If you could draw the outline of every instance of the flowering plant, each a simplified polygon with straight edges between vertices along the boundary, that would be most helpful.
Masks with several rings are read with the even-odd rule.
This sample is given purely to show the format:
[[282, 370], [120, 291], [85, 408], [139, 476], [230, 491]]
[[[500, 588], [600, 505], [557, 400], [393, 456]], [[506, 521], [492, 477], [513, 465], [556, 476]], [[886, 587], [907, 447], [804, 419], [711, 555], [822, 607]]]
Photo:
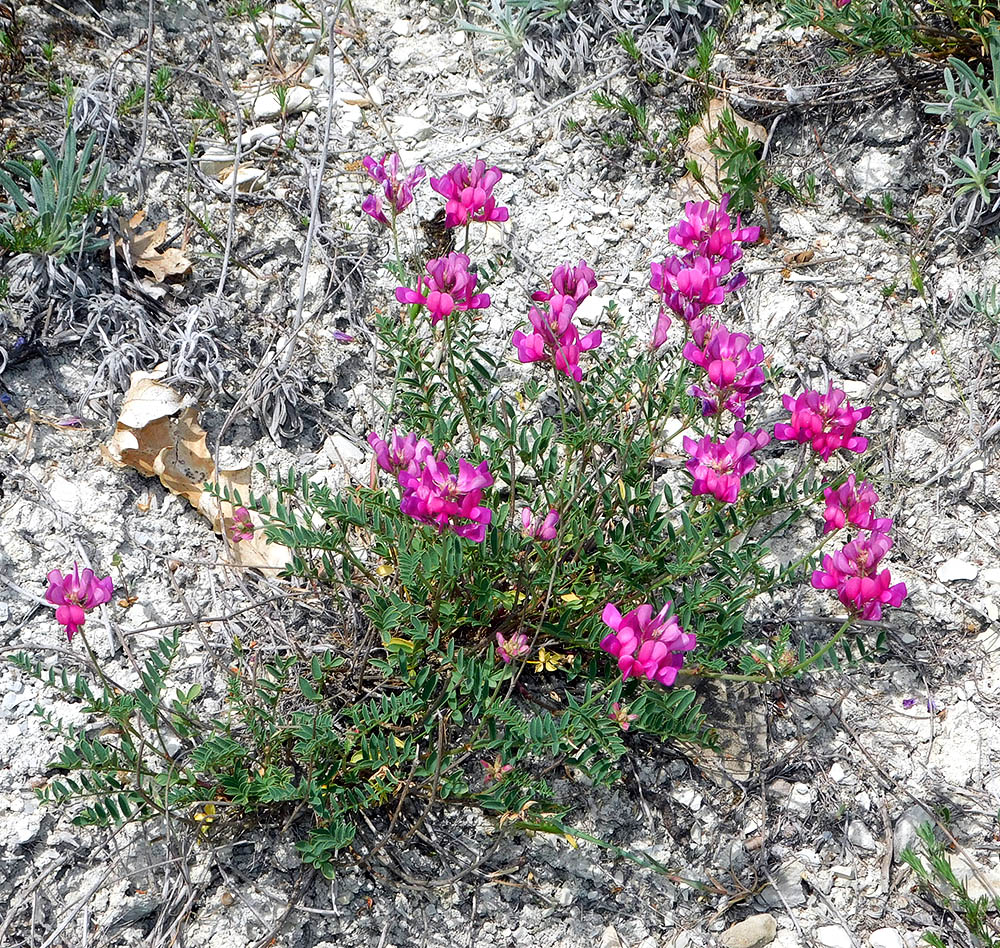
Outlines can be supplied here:
[[[585, 261], [559, 263], [522, 303], [532, 332], [492, 338], [476, 315], [493, 303], [485, 289], [502, 275], [502, 262], [472, 263], [476, 226], [508, 217], [495, 192], [501, 173], [480, 160], [429, 182], [445, 200], [448, 227], [465, 227], [466, 245], [418, 273], [392, 270], [403, 283], [378, 323], [378, 370], [391, 380], [368, 427], [370, 476], [339, 493], [298, 473], [275, 479], [277, 500], [219, 492], [237, 508], [234, 527], [253, 525], [295, 552], [288, 571], [338, 607], [324, 632], [338, 643], [321, 659], [290, 656], [269, 664], [263, 698], [236, 701], [235, 721], [194, 750], [167, 803], [191, 802], [192, 787], [220, 805], [211, 832], [233, 811], [299, 800], [316, 821], [300, 848], [304, 860], [331, 874], [338, 849], [381, 851], [396, 834], [406, 801], [425, 799], [412, 816], [420, 822], [434, 806], [474, 802], [512, 824], [568, 831], [546, 775], [554, 763], [610, 784], [635, 733], [696, 744], [713, 742], [697, 690], [704, 680], [719, 677], [770, 683], [840, 660], [859, 620], [877, 621], [907, 595], [886, 564], [892, 521], [876, 515], [877, 494], [855, 469], [869, 442], [862, 428], [872, 409], [853, 407], [835, 386], [783, 397], [791, 417], [764, 427], [779, 377], [752, 336], [723, 323], [725, 301], [747, 284], [735, 267], [759, 233], [720, 207], [692, 203], [668, 237], [684, 254], [650, 264], [649, 324], [641, 339], [624, 332], [610, 300], [593, 326], [582, 319], [601, 287], [597, 272]], [[775, 591], [794, 583], [843, 620], [832, 637], [788, 616], [779, 628], [746, 618], [752, 603], [776, 610]], [[789, 562], [769, 557], [769, 539], [812, 518], [815, 537]], [[230, 686], [236, 696], [257, 673], [241, 652]], [[824, 556], [822, 549], [849, 525], [861, 533]]]

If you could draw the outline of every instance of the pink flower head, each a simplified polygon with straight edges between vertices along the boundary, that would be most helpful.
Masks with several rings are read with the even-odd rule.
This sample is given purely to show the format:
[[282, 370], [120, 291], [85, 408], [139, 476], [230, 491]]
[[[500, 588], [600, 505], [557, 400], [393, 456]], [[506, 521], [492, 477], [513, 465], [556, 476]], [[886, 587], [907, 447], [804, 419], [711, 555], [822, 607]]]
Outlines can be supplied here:
[[560, 519], [558, 512], [554, 509], [550, 509], [544, 519], [540, 523], [535, 522], [533, 512], [526, 507], [521, 510], [522, 531], [525, 535], [540, 540], [553, 540], [557, 534], [557, 525]]
[[837, 9], [841, 9], [847, 6], [850, 2], [850, 0], [834, 0], [835, 6]]
[[608, 716], [610, 720], [614, 721], [624, 731], [628, 731], [630, 727], [631, 722], [638, 719], [638, 714], [628, 713], [628, 708], [616, 702], [611, 705], [611, 710]]
[[530, 651], [527, 633], [517, 633], [506, 639], [501, 632], [496, 632], [497, 653], [505, 664], [509, 664], [513, 658], [518, 658], [524, 656]]
[[873, 509], [879, 498], [870, 484], [866, 480], [856, 487], [854, 473], [838, 488], [824, 488], [826, 507], [823, 515], [825, 522], [823, 534], [842, 528], [848, 523], [863, 529], [887, 534], [892, 526], [892, 518], [874, 518]]
[[692, 490], [692, 495], [710, 494], [723, 503], [735, 503], [741, 487], [741, 478], [757, 465], [752, 453], [767, 444], [771, 437], [762, 429], [750, 434], [745, 431], [742, 423], [737, 422], [733, 434], [720, 443], [712, 442], [707, 434], [698, 442], [688, 436], [683, 439], [684, 449], [693, 456], [686, 464], [694, 479]]
[[890, 572], [887, 568], [879, 572], [877, 566], [893, 543], [885, 533], [873, 532], [866, 537], [862, 534], [832, 555], [825, 555], [822, 562], [823, 569], [814, 571], [810, 582], [815, 589], [835, 589], [841, 602], [851, 614], [866, 620], [881, 620], [883, 604], [898, 608], [908, 593], [904, 582], [892, 586]]
[[825, 394], [815, 390], [806, 391], [795, 398], [785, 394], [782, 399], [785, 406], [791, 413], [790, 424], [777, 423], [774, 432], [776, 439], [810, 444], [823, 461], [827, 461], [836, 449], [843, 448], [860, 454], [867, 450], [868, 438], [854, 435], [856, 424], [871, 415], [872, 407], [854, 408], [847, 401], [844, 391], [833, 388], [832, 383]]
[[725, 275], [731, 266], [742, 257], [743, 252], [739, 244], [758, 241], [760, 234], [760, 227], [743, 227], [738, 215], [735, 228], [727, 211], [730, 195], [726, 194], [722, 198], [717, 209], [712, 208], [709, 201], [699, 203], [687, 202], [685, 209], [686, 217], [668, 231], [668, 237], [671, 242], [692, 254], [713, 259], [717, 262], [723, 262], [728, 266], [718, 275]]
[[232, 523], [230, 527], [230, 537], [233, 543], [238, 543], [245, 540], [250, 541], [254, 535], [254, 526], [249, 511], [244, 507], [238, 507], [233, 512]]
[[445, 258], [433, 259], [426, 264], [427, 276], [421, 276], [416, 290], [401, 286], [397, 287], [395, 293], [397, 299], [400, 303], [425, 305], [430, 310], [432, 326], [456, 310], [462, 311], [487, 308], [490, 304], [490, 297], [487, 293], [475, 294], [477, 275], [468, 271], [470, 260], [466, 254], [452, 252]]
[[763, 371], [760, 367], [764, 360], [763, 346], [758, 345], [751, 349], [749, 337], [741, 333], [731, 333], [725, 326], [717, 325], [711, 329], [703, 348], [692, 342], [687, 343], [683, 351], [684, 358], [704, 369], [708, 377], [709, 387], [691, 386], [691, 394], [701, 399], [705, 416], [716, 415], [725, 407], [736, 417], [741, 419], [745, 416], [746, 402], [761, 393], [765, 379]]
[[602, 614], [602, 621], [614, 631], [601, 640], [600, 648], [618, 659], [617, 663], [624, 681], [635, 674], [668, 686], [673, 684], [683, 663], [683, 653], [693, 650], [696, 645], [696, 635], [684, 633], [675, 615], [669, 615], [672, 603], [668, 601], [657, 615], [653, 616], [651, 604], [644, 604], [630, 611], [623, 617], [613, 604], [607, 603]]
[[382, 187], [382, 195], [378, 191], [367, 196], [362, 204], [362, 210], [385, 226], [392, 226], [383, 209], [383, 197], [393, 219], [413, 201], [413, 189], [425, 176], [425, 169], [418, 164], [406, 178], [400, 178], [401, 162], [399, 154], [384, 155], [378, 163], [372, 156], [367, 156], [361, 161], [370, 178]]
[[572, 298], [577, 305], [590, 295], [597, 285], [596, 273], [581, 259], [577, 265], [573, 266], [567, 262], [556, 267], [551, 276], [551, 289], [532, 293], [532, 299], [537, 302], [547, 302], [556, 296], [567, 296]]
[[581, 337], [573, 319], [578, 304], [571, 296], [555, 295], [549, 300], [548, 312], [544, 315], [535, 307], [530, 308], [529, 319], [534, 331], [531, 335], [526, 335], [519, 330], [514, 332], [512, 342], [522, 363], [545, 361], [551, 362], [556, 370], [580, 382], [583, 376], [579, 361], [580, 353], [601, 346], [602, 334], [599, 329]]
[[[427, 439], [423, 438], [418, 439], [415, 433], [409, 433], [401, 437], [394, 428], [391, 444], [381, 439], [373, 432], [368, 435], [367, 439], [375, 454], [376, 462], [381, 469], [395, 476], [402, 470], [407, 470], [414, 474], [419, 473], [419, 469], [434, 452], [433, 447]], [[438, 453], [438, 461], [444, 460], [444, 451]]]
[[494, 187], [502, 177], [502, 172], [495, 166], [487, 169], [484, 160], [478, 159], [471, 168], [462, 163], [457, 164], [441, 178], [430, 178], [430, 187], [447, 199], [445, 227], [465, 226], [469, 221], [484, 222], [494, 221], [501, 222], [508, 220], [509, 214], [507, 207], [498, 207], [492, 193]]
[[500, 783], [513, 768], [511, 764], [504, 764], [500, 755], [497, 755], [492, 764], [480, 758], [480, 762], [485, 769], [484, 780], [484, 784], [488, 785], [492, 782]]
[[68, 640], [72, 638], [84, 623], [87, 612], [110, 601], [113, 593], [113, 582], [110, 576], [98, 581], [92, 569], [86, 568], [81, 572], [77, 563], [74, 563], [74, 572], [64, 575], [58, 570], [53, 570], [48, 573], [47, 578], [49, 585], [44, 596], [46, 600], [57, 607], [55, 616], [57, 621], [65, 627]]
[[663, 305], [689, 322], [698, 316], [706, 306], [720, 304], [725, 296], [725, 286], [719, 284], [718, 275], [712, 271], [711, 263], [704, 256], [688, 261], [675, 256], [666, 259], [661, 263], [650, 263], [651, 277], [649, 286], [660, 296]]
[[403, 469], [399, 471], [398, 481], [403, 491], [400, 508], [403, 513], [421, 522], [435, 525], [440, 534], [448, 528], [458, 536], [478, 542], [484, 541], [486, 527], [491, 521], [493, 511], [481, 505], [483, 489], [492, 485], [495, 481], [488, 471], [485, 460], [477, 468], [464, 459], [458, 461], [458, 475], [452, 474], [447, 462], [428, 455], [421, 470], [414, 471]]

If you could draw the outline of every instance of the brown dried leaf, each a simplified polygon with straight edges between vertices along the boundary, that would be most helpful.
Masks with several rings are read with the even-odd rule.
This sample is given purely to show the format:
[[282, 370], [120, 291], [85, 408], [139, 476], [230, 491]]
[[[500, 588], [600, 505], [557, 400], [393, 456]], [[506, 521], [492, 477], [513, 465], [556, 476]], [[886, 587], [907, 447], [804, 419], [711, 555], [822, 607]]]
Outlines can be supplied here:
[[[160, 381], [167, 371], [164, 364], [149, 373], [133, 372], [116, 429], [108, 444], [101, 448], [103, 456], [115, 466], [131, 467], [146, 476], [156, 476], [171, 492], [184, 497], [210, 522], [217, 533], [228, 531], [232, 524], [234, 505], [205, 491], [202, 485], [211, 482], [250, 498], [250, 468], [217, 469], [207, 446], [207, 434], [199, 424], [197, 410], [175, 391]], [[230, 562], [251, 568], [276, 570], [285, 567], [291, 559], [291, 551], [285, 546], [266, 542], [260, 520], [252, 515], [256, 529], [252, 539], [230, 545]]]
[[186, 275], [192, 268], [192, 263], [179, 249], [169, 248], [161, 252], [158, 248], [165, 242], [167, 223], [163, 220], [153, 229], [138, 234], [135, 228], [145, 219], [145, 211], [139, 211], [126, 223], [123, 219], [121, 223], [128, 237], [128, 257], [132, 266], [149, 272], [156, 283], [163, 283], [170, 277]]
[[[711, 150], [719, 123], [719, 118], [726, 109], [732, 111], [737, 127], [747, 129], [750, 138], [765, 142], [768, 134], [763, 127], [740, 116], [720, 99], [712, 99], [700, 122], [690, 129], [684, 158], [685, 162], [694, 161], [708, 187], [721, 194], [720, 163]], [[707, 197], [705, 190], [689, 171], [674, 187], [674, 197], [681, 201], [701, 201]]]

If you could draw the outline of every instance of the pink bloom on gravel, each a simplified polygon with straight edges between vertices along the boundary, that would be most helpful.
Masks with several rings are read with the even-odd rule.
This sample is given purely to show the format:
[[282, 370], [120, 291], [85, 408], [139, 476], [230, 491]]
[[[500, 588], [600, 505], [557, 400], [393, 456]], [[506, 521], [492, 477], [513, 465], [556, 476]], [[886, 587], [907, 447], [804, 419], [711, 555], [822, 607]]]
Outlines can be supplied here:
[[517, 633], [506, 639], [501, 632], [496, 632], [497, 653], [505, 664], [509, 664], [513, 658], [518, 658], [526, 655], [530, 651], [527, 633]]
[[892, 585], [890, 572], [887, 568], [879, 572], [876, 567], [892, 545], [890, 537], [883, 533], [874, 532], [867, 536], [860, 535], [834, 554], [824, 556], [821, 570], [813, 571], [811, 585], [817, 589], [834, 589], [842, 603], [851, 614], [862, 619], [876, 621], [882, 619], [882, 606], [899, 607], [908, 593], [904, 582]]
[[868, 439], [854, 434], [857, 423], [871, 415], [872, 407], [853, 408], [847, 400], [844, 391], [833, 388], [832, 383], [825, 394], [815, 390], [806, 391], [795, 398], [789, 395], [782, 396], [783, 405], [792, 413], [788, 424], [779, 423], [775, 425], [774, 433], [776, 439], [810, 444], [823, 461], [828, 461], [833, 452], [841, 448], [857, 453], [863, 453], [868, 447]]
[[246, 507], [238, 507], [233, 512], [232, 523], [230, 527], [230, 537], [233, 543], [238, 543], [245, 540], [251, 540], [254, 535], [254, 526], [249, 512]]
[[684, 449], [693, 456], [686, 464], [693, 477], [692, 494], [696, 496], [709, 493], [722, 503], [736, 503], [741, 487], [741, 478], [757, 465], [752, 453], [767, 444], [771, 437], [762, 428], [753, 433], [746, 432], [741, 422], [737, 422], [733, 434], [720, 443], [713, 442], [707, 434], [699, 442], [687, 436], [683, 440]]
[[395, 296], [400, 303], [425, 305], [430, 310], [432, 326], [448, 316], [455, 310], [464, 311], [474, 309], [484, 309], [490, 306], [490, 297], [487, 293], [475, 294], [477, 275], [469, 272], [470, 258], [464, 254], [452, 251], [447, 258], [433, 259], [426, 264], [426, 275], [419, 278], [416, 290], [402, 286], [396, 287]]
[[651, 277], [650, 286], [660, 297], [666, 307], [688, 321], [697, 317], [706, 306], [723, 303], [726, 290], [725, 285], [720, 285], [717, 274], [713, 272], [710, 261], [703, 257], [698, 257], [690, 261], [674, 256], [666, 259], [661, 263], [650, 263]]
[[518, 330], [513, 333], [512, 342], [522, 363], [545, 361], [551, 362], [556, 370], [580, 382], [583, 376], [579, 361], [581, 353], [599, 347], [602, 341], [602, 334], [599, 329], [581, 337], [573, 319], [577, 306], [573, 297], [557, 295], [549, 300], [548, 311], [544, 316], [537, 307], [531, 307], [528, 318], [534, 331], [530, 336]]
[[540, 540], [553, 540], [557, 534], [557, 525], [560, 519], [558, 512], [554, 509], [550, 509], [544, 519], [536, 524], [533, 512], [525, 506], [521, 511], [522, 532], [527, 536]]
[[826, 507], [823, 515], [825, 522], [823, 534], [840, 529], [849, 523], [862, 529], [869, 530], [884, 534], [889, 532], [893, 522], [891, 518], [874, 518], [873, 509], [879, 498], [870, 484], [866, 480], [856, 487], [854, 473], [838, 488], [824, 488]]
[[638, 714], [630, 714], [627, 707], [616, 702], [612, 704], [608, 718], [613, 721], [624, 731], [628, 731], [630, 727], [631, 722], [638, 719]]
[[487, 169], [484, 160], [478, 159], [471, 168], [461, 162], [440, 178], [430, 178], [430, 187], [446, 199], [445, 227], [465, 226], [469, 221], [482, 222], [496, 221], [501, 222], [508, 220], [509, 214], [507, 207], [498, 206], [492, 193], [494, 187], [502, 177], [502, 172], [495, 166]]
[[69, 642], [85, 622], [87, 612], [110, 601], [113, 593], [113, 582], [110, 576], [98, 581], [92, 569], [86, 568], [81, 572], [77, 563], [74, 563], [74, 572], [64, 575], [58, 570], [52, 570], [46, 575], [49, 585], [44, 596], [46, 600], [57, 607], [55, 616], [58, 622], [64, 626]]
[[602, 621], [614, 631], [601, 640], [600, 648], [616, 658], [624, 680], [632, 676], [642, 676], [666, 686], [673, 684], [683, 663], [683, 653], [694, 650], [697, 636], [683, 632], [676, 617], [669, 614], [672, 604], [669, 600], [657, 615], [653, 616], [651, 604], [644, 604], [622, 616], [616, 606], [607, 602], [602, 614]]
[[362, 204], [363, 211], [387, 227], [393, 226], [383, 208], [383, 197], [393, 219], [413, 201], [413, 187], [426, 177], [424, 168], [418, 164], [406, 178], [400, 178], [401, 160], [398, 154], [385, 155], [377, 163], [372, 156], [367, 156], [361, 161], [370, 178], [382, 187], [382, 195], [378, 191], [367, 196]]
[[403, 513], [421, 522], [435, 525], [439, 533], [450, 530], [460, 537], [479, 542], [484, 541], [486, 528], [492, 520], [492, 510], [481, 505], [483, 490], [495, 482], [488, 470], [486, 461], [475, 467], [464, 459], [458, 461], [458, 475], [453, 474], [445, 461], [429, 455], [424, 462], [423, 468], [416, 471], [400, 470], [397, 479], [403, 491], [400, 508]]
[[[669, 230], [668, 237], [671, 242], [691, 253], [725, 262], [730, 265], [740, 259], [743, 254], [740, 244], [756, 242], [760, 236], [760, 227], [743, 227], [739, 215], [736, 220], [735, 229], [727, 211], [730, 195], [726, 194], [721, 197], [719, 208], [713, 208], [708, 200], [700, 203], [688, 202], [685, 207], [685, 218]], [[729, 272], [728, 267], [722, 274]]]
[[750, 349], [750, 338], [743, 333], [731, 333], [725, 326], [717, 325], [711, 329], [703, 348], [692, 342], [686, 344], [683, 351], [684, 358], [705, 370], [710, 384], [707, 389], [694, 384], [690, 390], [691, 394], [701, 399], [705, 416], [716, 415], [725, 407], [740, 420], [745, 416], [746, 402], [760, 394], [766, 379], [760, 366], [764, 360], [764, 350], [760, 344]]
[[513, 768], [511, 764], [504, 764], [501, 756], [498, 754], [492, 764], [480, 758], [480, 762], [485, 769], [484, 780], [484, 784], [488, 785], [492, 782], [500, 783]]
[[567, 296], [572, 298], [578, 306], [598, 286], [595, 271], [582, 259], [574, 266], [567, 262], [556, 267], [551, 276], [551, 286], [549, 290], [535, 291], [532, 295], [532, 299], [537, 302], [547, 302], [556, 296]]
[[[427, 459], [434, 455], [433, 447], [427, 439], [423, 438], [418, 439], [416, 434], [411, 432], [401, 437], [394, 428], [391, 443], [384, 441], [373, 432], [369, 433], [367, 439], [375, 455], [376, 462], [381, 469], [395, 476], [403, 469], [416, 475]], [[444, 460], [444, 451], [438, 453], [438, 460]]]

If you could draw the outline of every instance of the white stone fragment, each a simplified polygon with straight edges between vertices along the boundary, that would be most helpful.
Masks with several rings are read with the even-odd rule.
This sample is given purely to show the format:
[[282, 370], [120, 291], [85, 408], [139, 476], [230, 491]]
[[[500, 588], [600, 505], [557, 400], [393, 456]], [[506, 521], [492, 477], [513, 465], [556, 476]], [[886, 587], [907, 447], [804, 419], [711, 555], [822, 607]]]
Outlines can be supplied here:
[[938, 580], [944, 583], [975, 580], [978, 575], [979, 569], [977, 565], [956, 557], [947, 560], [939, 566], [936, 572]]

